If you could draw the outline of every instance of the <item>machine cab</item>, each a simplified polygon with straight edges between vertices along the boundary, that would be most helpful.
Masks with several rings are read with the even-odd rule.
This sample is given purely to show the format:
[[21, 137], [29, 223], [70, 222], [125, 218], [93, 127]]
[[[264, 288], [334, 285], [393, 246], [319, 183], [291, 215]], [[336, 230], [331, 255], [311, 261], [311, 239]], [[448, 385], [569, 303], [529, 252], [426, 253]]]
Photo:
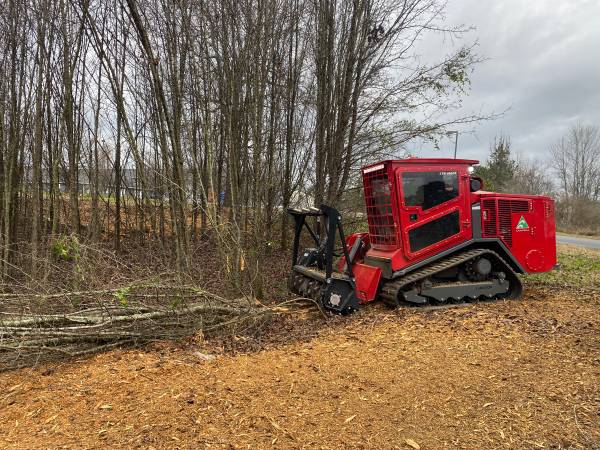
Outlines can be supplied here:
[[363, 177], [371, 243], [372, 247], [369, 256], [375, 258], [385, 258], [391, 260], [391, 270], [395, 271], [448, 249], [472, 238], [472, 224], [470, 198], [470, 167], [478, 161], [470, 160], [409, 158], [404, 160], [387, 161], [363, 168]]

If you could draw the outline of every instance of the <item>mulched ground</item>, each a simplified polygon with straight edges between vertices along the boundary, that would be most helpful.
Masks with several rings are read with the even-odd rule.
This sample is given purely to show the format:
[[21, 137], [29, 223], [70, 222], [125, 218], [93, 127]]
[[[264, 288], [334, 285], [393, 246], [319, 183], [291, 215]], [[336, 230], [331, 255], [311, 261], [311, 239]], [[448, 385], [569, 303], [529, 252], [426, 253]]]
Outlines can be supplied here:
[[419, 448], [423, 449], [464, 448], [480, 449], [503, 448], [600, 448], [600, 299], [597, 295], [530, 288], [524, 300], [476, 304], [460, 309], [433, 311], [406, 310], [391, 311], [373, 304], [352, 317], [323, 320], [316, 312], [307, 312], [303, 318], [291, 317], [266, 330], [260, 344], [240, 336], [239, 346], [197, 338], [178, 345], [161, 344], [145, 350], [114, 351], [85, 360], [0, 374], [0, 448]]

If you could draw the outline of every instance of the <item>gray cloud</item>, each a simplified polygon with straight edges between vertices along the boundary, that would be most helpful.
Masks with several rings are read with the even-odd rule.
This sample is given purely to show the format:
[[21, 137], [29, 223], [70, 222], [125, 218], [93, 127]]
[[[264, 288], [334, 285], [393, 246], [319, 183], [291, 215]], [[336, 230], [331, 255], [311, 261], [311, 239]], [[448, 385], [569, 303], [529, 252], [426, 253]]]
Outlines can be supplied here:
[[[506, 111], [501, 118], [467, 129], [460, 129], [459, 156], [486, 160], [490, 142], [501, 132], [511, 137], [515, 152], [532, 158], [547, 159], [550, 146], [565, 133], [572, 124], [578, 121], [600, 125], [600, 2], [596, 0], [527, 0], [486, 1], [482, 0], [453, 0], [448, 6], [446, 23], [473, 26], [477, 28], [466, 35], [463, 42], [479, 41], [478, 53], [488, 59], [477, 67], [471, 78], [471, 91], [457, 114], [476, 111], [497, 112]], [[425, 59], [439, 58], [444, 37], [429, 37], [421, 43], [420, 51]], [[444, 139], [441, 151], [423, 149], [419, 154], [423, 156], [449, 156], [453, 149], [453, 142]]]

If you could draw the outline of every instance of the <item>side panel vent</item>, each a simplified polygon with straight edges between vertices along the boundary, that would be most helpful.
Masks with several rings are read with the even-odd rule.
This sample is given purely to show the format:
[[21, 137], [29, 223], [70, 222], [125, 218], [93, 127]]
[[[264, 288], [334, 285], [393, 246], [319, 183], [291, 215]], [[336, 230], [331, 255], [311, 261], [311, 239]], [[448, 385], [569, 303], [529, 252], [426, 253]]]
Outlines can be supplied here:
[[392, 246], [397, 246], [398, 242], [394, 220], [392, 199], [393, 188], [391, 182], [388, 178], [387, 167], [381, 169], [363, 174], [363, 181], [370, 238], [372, 243], [377, 245]]
[[530, 202], [527, 200], [514, 200], [501, 198], [499, 199], [487, 199], [483, 201], [484, 214], [483, 221], [483, 229], [485, 237], [500, 237], [508, 247], [512, 247], [512, 235], [513, 231], [512, 222], [512, 213], [522, 213], [530, 211]]

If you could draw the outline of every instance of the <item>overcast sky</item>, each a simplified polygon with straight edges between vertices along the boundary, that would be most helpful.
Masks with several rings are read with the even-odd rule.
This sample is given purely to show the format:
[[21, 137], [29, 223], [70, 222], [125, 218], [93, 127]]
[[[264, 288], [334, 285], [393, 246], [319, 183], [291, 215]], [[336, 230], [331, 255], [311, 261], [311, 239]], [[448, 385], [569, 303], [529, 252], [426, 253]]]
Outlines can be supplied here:
[[[549, 147], [577, 121], [600, 126], [600, 0], [448, 0], [447, 24], [462, 24], [476, 27], [462, 42], [479, 41], [478, 53], [488, 59], [476, 67], [471, 79], [471, 92], [464, 102], [462, 112], [505, 112], [501, 118], [473, 127], [457, 128], [460, 133], [458, 144], [459, 157], [479, 159], [485, 162], [491, 141], [501, 133], [510, 136], [514, 151], [524, 156], [547, 160]], [[422, 149], [420, 156], [452, 156], [454, 145], [453, 139], [443, 139], [440, 151]], [[422, 41], [421, 54], [426, 58], [438, 56], [441, 42], [434, 37]]]

